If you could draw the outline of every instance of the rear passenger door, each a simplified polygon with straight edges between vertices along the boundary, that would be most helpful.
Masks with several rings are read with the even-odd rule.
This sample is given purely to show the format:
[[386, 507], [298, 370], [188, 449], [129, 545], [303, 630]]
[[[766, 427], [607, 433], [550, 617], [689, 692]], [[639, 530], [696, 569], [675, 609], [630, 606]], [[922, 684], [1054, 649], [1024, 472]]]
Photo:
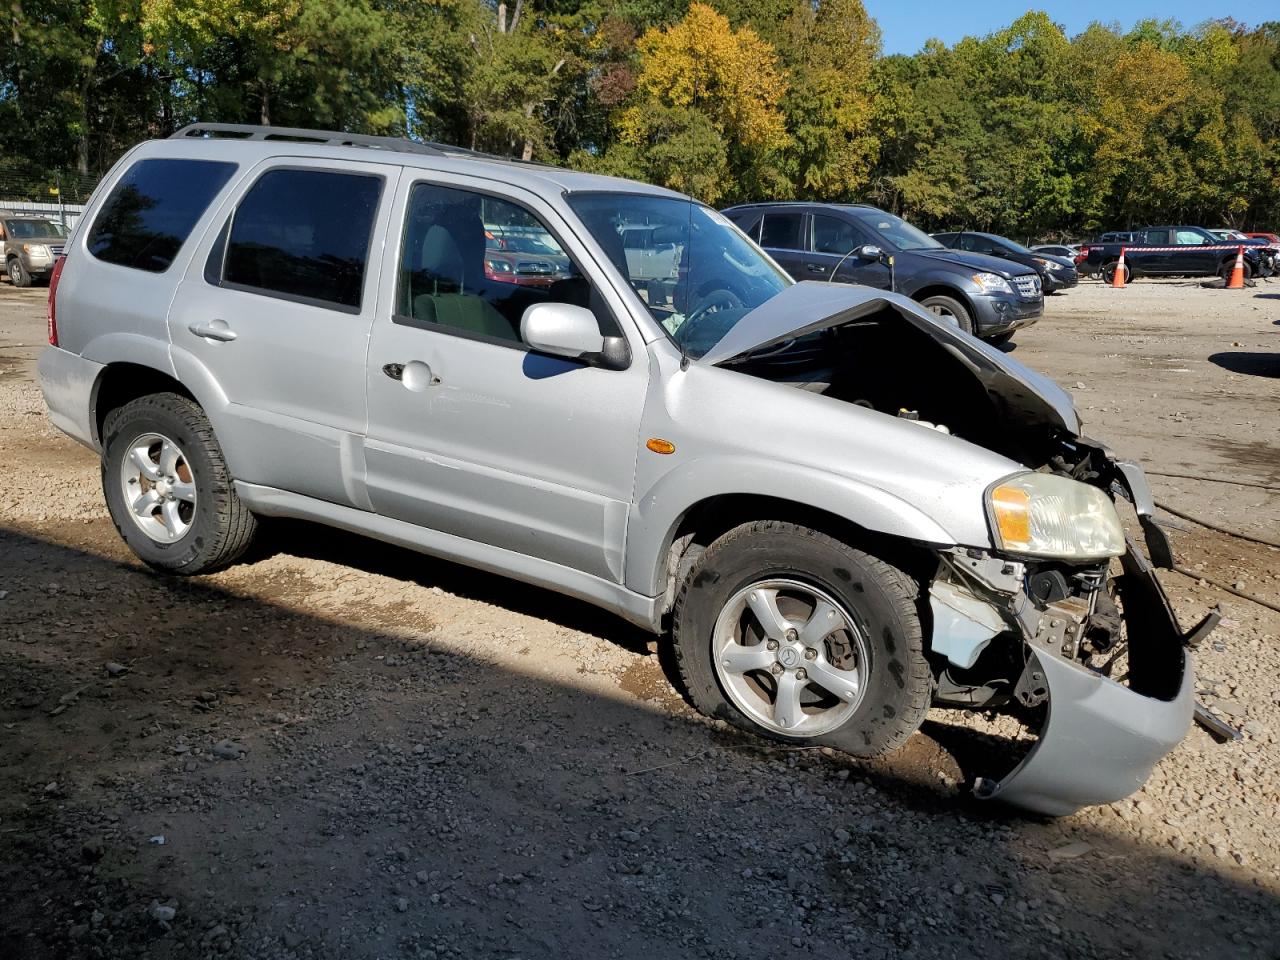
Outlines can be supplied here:
[[280, 488], [340, 504], [369, 508], [358, 458], [366, 423], [365, 358], [377, 291], [381, 244], [400, 168], [396, 165], [282, 157], [258, 166], [218, 213], [179, 287], [169, 317], [174, 364], [182, 381], [203, 386], [206, 395], [226, 397], [224, 406], [210, 413], [237, 480]]
[[818, 272], [809, 270], [806, 263], [808, 243], [807, 238], [807, 217], [803, 212], [765, 212], [761, 222], [759, 243], [795, 280], [820, 279]]
[[[387, 247], [379, 313], [372, 332], [367, 370], [369, 423], [364, 452], [371, 503], [379, 513], [454, 536], [575, 569], [612, 582], [621, 582], [625, 526], [633, 491], [640, 422], [648, 379], [647, 353], [621, 299], [557, 213], [539, 197], [487, 180], [440, 173], [405, 179], [397, 200], [393, 243]], [[519, 336], [524, 309], [536, 303], [567, 303], [592, 310], [603, 335], [625, 337], [631, 360], [625, 369], [609, 369], [531, 352]], [[500, 230], [524, 235], [563, 252], [566, 275], [546, 285], [522, 285], [483, 275], [483, 234]]]

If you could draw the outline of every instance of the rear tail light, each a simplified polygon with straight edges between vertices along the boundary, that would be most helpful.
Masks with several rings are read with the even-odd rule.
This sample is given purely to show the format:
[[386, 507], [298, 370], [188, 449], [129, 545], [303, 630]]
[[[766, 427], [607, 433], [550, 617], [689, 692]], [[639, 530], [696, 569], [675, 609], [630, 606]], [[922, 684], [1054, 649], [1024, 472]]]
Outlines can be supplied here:
[[64, 255], [57, 258], [50, 279], [50, 283], [47, 308], [48, 334], [49, 345], [58, 346], [58, 334], [56, 316], [56, 293], [65, 262], [66, 257]]

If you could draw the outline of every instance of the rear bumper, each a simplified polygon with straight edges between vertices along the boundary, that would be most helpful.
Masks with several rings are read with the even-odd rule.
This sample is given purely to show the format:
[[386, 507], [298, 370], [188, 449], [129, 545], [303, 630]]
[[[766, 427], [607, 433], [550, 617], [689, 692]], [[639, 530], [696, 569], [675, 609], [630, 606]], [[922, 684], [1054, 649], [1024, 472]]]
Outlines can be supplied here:
[[94, 393], [99, 376], [104, 366], [61, 348], [49, 346], [41, 352], [38, 362], [38, 378], [53, 424], [82, 444], [96, 451], [100, 450], [93, 419]]

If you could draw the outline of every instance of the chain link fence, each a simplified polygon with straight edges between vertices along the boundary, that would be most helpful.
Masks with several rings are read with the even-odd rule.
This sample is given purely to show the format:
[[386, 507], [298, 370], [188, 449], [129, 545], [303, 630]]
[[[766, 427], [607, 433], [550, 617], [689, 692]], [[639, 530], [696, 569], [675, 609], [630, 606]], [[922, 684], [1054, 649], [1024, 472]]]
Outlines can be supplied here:
[[28, 216], [33, 215], [59, 220], [67, 226], [73, 225], [83, 211], [84, 205], [100, 179], [98, 174], [87, 175], [69, 171], [55, 171], [34, 175], [0, 171], [0, 210]]

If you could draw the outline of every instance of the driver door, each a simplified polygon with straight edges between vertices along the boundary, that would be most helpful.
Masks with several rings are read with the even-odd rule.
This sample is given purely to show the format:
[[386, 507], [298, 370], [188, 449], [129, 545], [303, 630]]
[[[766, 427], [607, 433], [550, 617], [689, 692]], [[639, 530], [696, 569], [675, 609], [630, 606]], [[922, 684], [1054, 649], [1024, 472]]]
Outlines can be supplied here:
[[856, 250], [865, 245], [879, 246], [876, 242], [866, 237], [856, 225], [844, 219], [815, 212], [812, 216], [812, 250], [808, 257], [809, 264], [818, 266], [819, 270], [812, 270], [812, 279], [828, 278], [838, 282], [853, 283], [883, 289], [890, 289], [889, 267], [878, 260], [863, 258]]
[[[470, 540], [569, 567], [621, 583], [625, 524], [632, 497], [639, 427], [648, 382], [647, 353], [619, 295], [555, 211], [537, 197], [512, 188], [498, 196], [492, 182], [434, 173], [402, 181], [394, 208], [391, 235], [402, 239], [387, 247], [377, 315], [372, 330], [367, 370], [368, 430], [364, 451], [370, 501], [378, 513]], [[626, 369], [610, 369], [532, 353], [520, 339], [520, 319], [528, 305], [564, 301], [593, 310], [604, 336], [623, 335], [631, 352]], [[485, 272], [485, 232], [527, 236], [565, 252], [570, 276], [547, 281]]]

